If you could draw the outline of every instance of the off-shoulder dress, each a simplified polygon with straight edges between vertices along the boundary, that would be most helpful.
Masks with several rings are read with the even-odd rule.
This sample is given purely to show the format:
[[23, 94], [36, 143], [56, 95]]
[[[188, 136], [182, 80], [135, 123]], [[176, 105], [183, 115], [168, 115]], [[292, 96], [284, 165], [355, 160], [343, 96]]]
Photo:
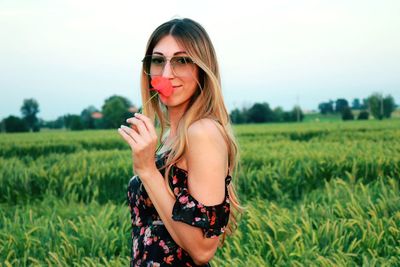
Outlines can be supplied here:
[[[193, 266], [197, 266], [189, 254], [176, 243], [170, 235], [158, 214], [149, 197], [141, 181], [139, 176], [135, 175], [130, 179], [127, 189], [127, 199], [130, 211], [132, 224], [132, 232], [131, 237], [132, 241], [130, 266]], [[174, 164], [171, 168], [169, 175], [169, 185], [173, 192], [176, 198], [171, 216], [173, 220], [180, 221], [193, 226], [201, 228], [206, 238], [216, 238], [225, 231], [229, 218], [230, 208], [230, 204], [227, 186], [228, 186], [231, 180], [228, 167], [228, 173], [225, 179], [225, 198], [223, 202], [217, 205], [209, 206], [204, 205], [198, 201], [189, 193], [187, 180], [188, 176], [188, 172], [180, 168]], [[165, 169], [160, 169], [164, 164], [170, 150], [168, 150], [163, 153], [155, 155], [155, 159], [156, 165], [163, 176]], [[210, 263], [201, 266], [211, 266]]]

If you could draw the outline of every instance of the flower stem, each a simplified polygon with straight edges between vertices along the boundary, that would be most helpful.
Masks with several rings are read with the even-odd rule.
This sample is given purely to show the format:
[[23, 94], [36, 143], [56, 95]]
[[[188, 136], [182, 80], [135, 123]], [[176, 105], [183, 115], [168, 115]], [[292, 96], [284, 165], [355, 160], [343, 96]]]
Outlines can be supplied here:
[[152, 97], [147, 100], [145, 104], [143, 104], [141, 109], [137, 110], [139, 111], [137, 112], [142, 114], [143, 107], [154, 97], [158, 95], [158, 92], [156, 92]]

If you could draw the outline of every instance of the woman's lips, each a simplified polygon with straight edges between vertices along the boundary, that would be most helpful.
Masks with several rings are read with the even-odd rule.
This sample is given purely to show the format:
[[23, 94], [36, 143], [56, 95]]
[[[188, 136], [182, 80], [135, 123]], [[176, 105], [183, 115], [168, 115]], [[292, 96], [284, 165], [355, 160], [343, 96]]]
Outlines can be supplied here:
[[173, 86], [173, 88], [177, 88], [181, 86], [181, 85], [177, 86]]

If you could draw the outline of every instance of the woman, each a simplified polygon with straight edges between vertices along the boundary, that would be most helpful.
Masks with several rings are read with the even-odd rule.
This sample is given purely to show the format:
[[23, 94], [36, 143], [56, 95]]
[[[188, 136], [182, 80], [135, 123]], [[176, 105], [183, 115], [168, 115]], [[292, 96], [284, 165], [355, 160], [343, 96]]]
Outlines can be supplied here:
[[[238, 149], [230, 124], [229, 115], [223, 102], [219, 72], [215, 51], [207, 33], [202, 26], [192, 20], [186, 18], [171, 20], [159, 26], [153, 33], [148, 42], [144, 59], [141, 80], [141, 89], [143, 105], [143, 114], [137, 114], [127, 120], [131, 127], [122, 126], [117, 130], [132, 149], [133, 167], [136, 174], [130, 181], [128, 187], [128, 199], [132, 221], [132, 239], [131, 266], [210, 266], [209, 261], [213, 258], [219, 243], [222, 247], [226, 233], [231, 234], [237, 226], [237, 217], [232, 211], [242, 211], [231, 182], [231, 173], [237, 172]], [[170, 96], [159, 94], [151, 88], [153, 79], [164, 77], [171, 85], [173, 90]], [[156, 115], [161, 127], [160, 146], [156, 149], [158, 141], [154, 124]]]

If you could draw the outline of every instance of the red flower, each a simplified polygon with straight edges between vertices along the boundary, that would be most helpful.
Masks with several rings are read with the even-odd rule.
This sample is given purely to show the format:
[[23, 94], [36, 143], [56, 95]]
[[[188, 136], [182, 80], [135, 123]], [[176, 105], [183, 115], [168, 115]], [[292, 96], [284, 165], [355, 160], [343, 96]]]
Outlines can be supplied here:
[[[174, 89], [169, 79], [159, 76], [152, 78], [151, 83], [151, 85], [154, 87], [149, 89], [152, 90], [154, 90], [158, 92], [158, 94], [155, 94], [147, 100], [143, 107], [153, 98], [159, 94], [163, 100], [166, 100], [162, 98], [164, 98], [168, 97], [172, 94]], [[140, 109], [137, 113], [141, 113]]]
[[151, 85], [155, 88], [151, 88], [150, 90], [154, 90], [158, 92], [160, 94], [166, 97], [168, 97], [172, 94], [174, 89], [169, 79], [159, 76], [152, 78], [151, 83]]

